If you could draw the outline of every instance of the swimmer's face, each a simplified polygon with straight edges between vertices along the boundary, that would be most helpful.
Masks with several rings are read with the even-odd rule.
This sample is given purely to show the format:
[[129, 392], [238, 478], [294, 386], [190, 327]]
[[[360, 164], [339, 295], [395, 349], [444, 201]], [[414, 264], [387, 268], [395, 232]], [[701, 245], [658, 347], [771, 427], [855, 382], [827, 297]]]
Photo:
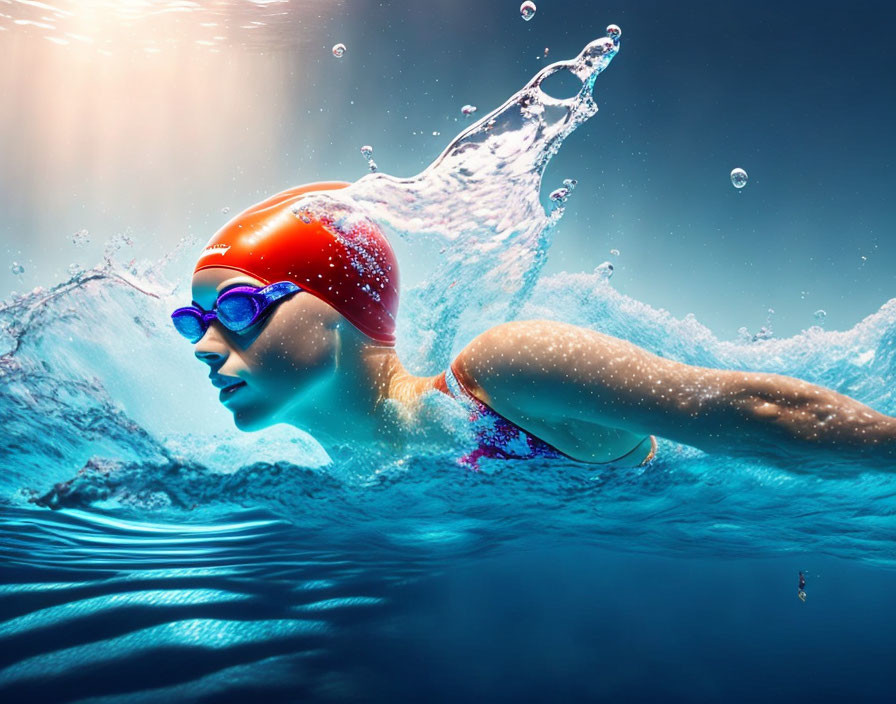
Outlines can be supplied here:
[[[209, 365], [211, 382], [218, 388], [220, 401], [233, 413], [236, 426], [243, 430], [257, 430], [288, 419], [292, 406], [312, 400], [314, 392], [335, 373], [339, 339], [338, 328], [343, 317], [327, 304], [309, 293], [299, 292], [274, 305], [269, 314], [247, 330], [240, 333], [230, 331], [217, 321], [213, 322], [195, 347], [196, 358]], [[211, 311], [217, 298], [224, 290], [236, 285], [263, 287], [263, 283], [247, 275], [226, 268], [211, 268], [196, 272], [192, 282], [193, 301], [204, 310]]]

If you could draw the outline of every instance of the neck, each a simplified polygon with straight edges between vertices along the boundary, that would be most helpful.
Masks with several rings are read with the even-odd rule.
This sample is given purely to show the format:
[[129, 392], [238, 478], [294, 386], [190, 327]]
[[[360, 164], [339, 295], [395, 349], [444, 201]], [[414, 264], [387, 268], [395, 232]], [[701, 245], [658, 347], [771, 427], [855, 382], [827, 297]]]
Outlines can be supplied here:
[[418, 399], [426, 392], [435, 389], [435, 377], [414, 376], [405, 369], [393, 348], [367, 344], [363, 344], [353, 351], [342, 348], [333, 376], [323, 382], [314, 392], [314, 398], [301, 404], [292, 410], [287, 422], [309, 433], [332, 455], [332, 450], [350, 443], [362, 443], [379, 442], [400, 450], [406, 442], [407, 428], [413, 424]]

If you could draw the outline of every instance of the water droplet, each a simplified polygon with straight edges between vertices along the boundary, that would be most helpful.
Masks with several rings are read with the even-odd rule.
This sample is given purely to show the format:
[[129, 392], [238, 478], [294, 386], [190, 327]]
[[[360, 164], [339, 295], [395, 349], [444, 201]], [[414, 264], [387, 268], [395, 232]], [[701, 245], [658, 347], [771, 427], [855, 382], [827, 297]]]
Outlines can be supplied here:
[[467, 104], [461, 108], [462, 114], [466, 116], [471, 115], [477, 111], [477, 107], [473, 105]]
[[748, 180], [748, 176], [745, 170], [741, 168], [736, 168], [731, 171], [730, 178], [733, 186], [738, 189], [744, 188]]
[[619, 256], [620, 254], [619, 250], [614, 248], [610, 250], [610, 254], [614, 256]]
[[618, 42], [621, 36], [621, 29], [618, 25], [610, 24], [606, 29], [607, 36], [612, 39], [614, 43]]
[[561, 203], [566, 201], [569, 195], [569, 188], [561, 187], [551, 192], [549, 196], [550, 200], [556, 203]]
[[25, 269], [20, 263], [13, 261], [10, 267], [10, 270], [13, 275], [20, 276], [24, 273]]
[[368, 145], [363, 145], [360, 149], [362, 156], [369, 161], [372, 156], [373, 152], [373, 147]]
[[72, 243], [79, 247], [86, 245], [90, 241], [88, 232], [86, 229], [82, 229], [72, 234], [71, 239]]
[[371, 159], [371, 160], [368, 161], [368, 165], [371, 172], [376, 172], [378, 168], [376, 162]]
[[332, 48], [332, 52], [333, 56], [337, 58], [341, 58], [344, 54], [346, 50], [345, 44], [340, 43], [336, 43]]
[[576, 188], [577, 184], [577, 180], [568, 178], [563, 180], [563, 184], [570, 192]]
[[227, 214], [230, 212], [230, 207], [228, 206], [226, 206], [222, 208], [221, 212], [226, 215]]
[[754, 342], [772, 339], [773, 335], [773, 332], [770, 326], [761, 326], [758, 332], [753, 335], [752, 340]]
[[530, 21], [535, 15], [537, 9], [535, 3], [530, 0], [527, 0], [521, 4], [520, 8], [520, 12], [521, 16], [524, 21]]
[[595, 268], [595, 273], [600, 279], [605, 280], [609, 280], [612, 276], [614, 272], [614, 265], [606, 260]]
[[312, 222], [312, 215], [306, 208], [302, 207], [295, 207], [292, 211], [294, 215], [300, 219], [304, 223], [308, 224]]

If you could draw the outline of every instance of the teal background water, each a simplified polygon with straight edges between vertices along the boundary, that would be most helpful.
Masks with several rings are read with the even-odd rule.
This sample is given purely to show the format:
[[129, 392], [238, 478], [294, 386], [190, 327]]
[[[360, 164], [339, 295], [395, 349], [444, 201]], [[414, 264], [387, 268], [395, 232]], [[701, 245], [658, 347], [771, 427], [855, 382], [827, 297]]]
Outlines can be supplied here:
[[[547, 169], [542, 198], [565, 177], [579, 180], [522, 317], [551, 317], [611, 332], [666, 356], [691, 363], [788, 373], [848, 393], [886, 413], [896, 414], [892, 140], [888, 126], [894, 100], [891, 11], [879, 3], [797, 5], [686, 3], [543, 3], [531, 23], [521, 22], [517, 3], [224, 3], [105, 24], [100, 13], [73, 33], [96, 29], [93, 45], [15, 21], [49, 12], [20, 2], [4, 7], [0, 94], [13, 96], [0, 116], [0, 236], [8, 256], [26, 266], [21, 277], [1, 270], [3, 291], [20, 290], [0, 307], [0, 420], [4, 429], [0, 485], [0, 691], [6, 701], [246, 701], [530, 700], [715, 701], [887, 701], [893, 688], [896, 480], [847, 467], [785, 468], [706, 455], [662, 440], [658, 460], [644, 471], [506, 462], [475, 475], [457, 467], [455, 447], [423, 446], [401, 459], [348, 443], [329, 462], [310, 437], [286, 428], [238, 435], [187, 348], [168, 327], [166, 313], [182, 300], [197, 244], [188, 242], [162, 262], [186, 234], [202, 241], [233, 212], [286, 185], [323, 178], [357, 179], [367, 172], [358, 148], [370, 143], [381, 171], [405, 177], [423, 170], [464, 126], [461, 105], [478, 105], [477, 117], [499, 105], [550, 60], [571, 58], [613, 21], [623, 28], [623, 49], [597, 83], [598, 114], [572, 134]], [[407, 291], [430, 273], [412, 242], [397, 241]], [[429, 415], [447, 429], [458, 419], [437, 403]], [[727, 179], [736, 165], [751, 175], [741, 193]], [[410, 312], [431, 303], [418, 288], [403, 304]], [[592, 271], [606, 259], [617, 267], [609, 285]], [[807, 573], [807, 603], [796, 597], [798, 570]], [[84, 227], [92, 241], [76, 248], [69, 236]], [[338, 40], [349, 48], [338, 61], [328, 51]], [[200, 25], [233, 16], [225, 31]], [[752, 339], [762, 325], [771, 325], [773, 339]]]

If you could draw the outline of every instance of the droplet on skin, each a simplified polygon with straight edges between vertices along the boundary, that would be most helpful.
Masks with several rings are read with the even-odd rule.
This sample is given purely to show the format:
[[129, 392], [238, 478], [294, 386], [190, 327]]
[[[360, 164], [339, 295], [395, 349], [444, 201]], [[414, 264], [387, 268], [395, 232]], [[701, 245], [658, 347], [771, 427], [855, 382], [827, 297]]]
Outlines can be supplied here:
[[527, 0], [521, 4], [520, 9], [520, 15], [524, 21], [530, 21], [535, 15], [537, 9], [535, 3], [530, 0]]
[[345, 45], [341, 43], [336, 43], [332, 48], [332, 52], [333, 56], [337, 58], [341, 58], [345, 53], [346, 49]]
[[743, 189], [747, 183], [748, 177], [746, 171], [741, 168], [736, 168], [731, 171], [730, 177], [732, 185], [737, 189]]

